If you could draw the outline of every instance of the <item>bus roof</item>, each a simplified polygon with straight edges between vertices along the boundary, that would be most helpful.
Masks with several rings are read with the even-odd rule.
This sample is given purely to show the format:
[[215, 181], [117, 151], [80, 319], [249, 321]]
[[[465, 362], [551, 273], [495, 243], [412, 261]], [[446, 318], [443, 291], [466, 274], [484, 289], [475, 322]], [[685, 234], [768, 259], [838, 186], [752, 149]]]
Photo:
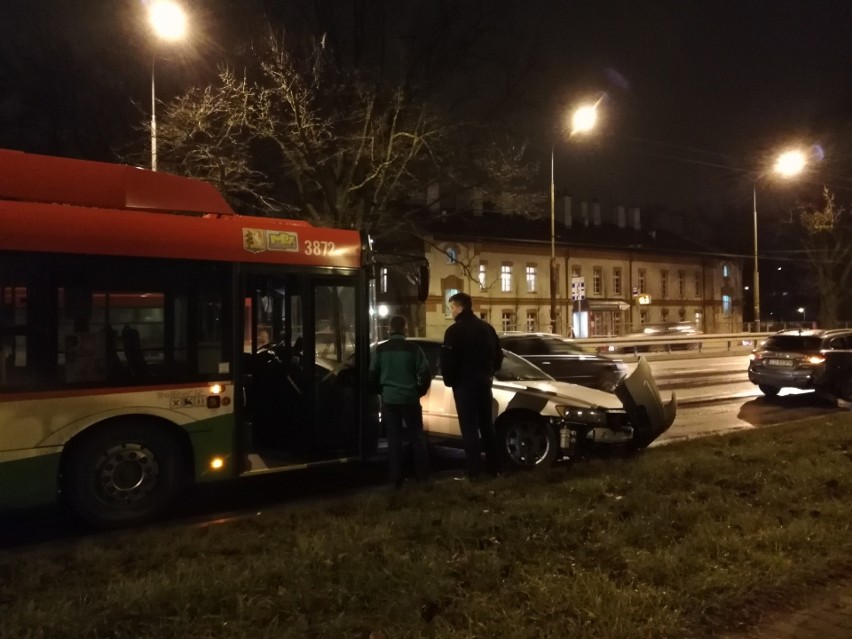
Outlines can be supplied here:
[[121, 165], [54, 157], [0, 149], [0, 250], [98, 254], [271, 263], [354, 268], [360, 266], [362, 239], [358, 231], [315, 227], [303, 221], [237, 215], [213, 186], [203, 181]]
[[201, 181], [129, 166], [32, 154], [19, 151], [0, 149], [0, 195], [2, 199], [132, 210], [229, 215], [235, 214], [226, 201], [212, 185]]

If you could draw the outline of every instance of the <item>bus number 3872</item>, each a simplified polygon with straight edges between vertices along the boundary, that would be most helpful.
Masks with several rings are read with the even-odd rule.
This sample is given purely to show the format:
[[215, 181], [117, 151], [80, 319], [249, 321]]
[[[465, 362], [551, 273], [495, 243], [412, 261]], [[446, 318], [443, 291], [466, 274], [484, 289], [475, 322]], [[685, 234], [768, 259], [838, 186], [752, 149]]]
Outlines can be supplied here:
[[305, 246], [305, 254], [307, 255], [324, 256], [334, 254], [335, 246], [334, 242], [328, 241], [307, 240], [304, 242]]

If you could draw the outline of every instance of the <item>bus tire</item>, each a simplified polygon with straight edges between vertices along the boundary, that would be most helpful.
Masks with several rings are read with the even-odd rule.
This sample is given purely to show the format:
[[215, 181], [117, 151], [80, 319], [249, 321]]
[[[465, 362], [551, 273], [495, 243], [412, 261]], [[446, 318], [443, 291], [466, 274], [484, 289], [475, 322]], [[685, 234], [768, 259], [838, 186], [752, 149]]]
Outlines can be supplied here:
[[160, 423], [132, 420], [105, 426], [86, 436], [74, 448], [68, 461], [64, 486], [69, 504], [76, 515], [88, 523], [100, 528], [115, 528], [140, 524], [160, 517], [174, 504], [185, 483], [185, 469], [179, 443]]

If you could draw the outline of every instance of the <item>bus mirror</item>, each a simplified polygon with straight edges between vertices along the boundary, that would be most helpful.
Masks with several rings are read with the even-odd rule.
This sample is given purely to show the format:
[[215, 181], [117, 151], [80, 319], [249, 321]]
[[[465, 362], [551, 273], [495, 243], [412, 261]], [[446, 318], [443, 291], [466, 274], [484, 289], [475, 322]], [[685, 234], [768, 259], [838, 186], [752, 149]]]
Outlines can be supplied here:
[[418, 300], [424, 303], [427, 299], [429, 294], [430, 272], [429, 263], [419, 264], [418, 271]]

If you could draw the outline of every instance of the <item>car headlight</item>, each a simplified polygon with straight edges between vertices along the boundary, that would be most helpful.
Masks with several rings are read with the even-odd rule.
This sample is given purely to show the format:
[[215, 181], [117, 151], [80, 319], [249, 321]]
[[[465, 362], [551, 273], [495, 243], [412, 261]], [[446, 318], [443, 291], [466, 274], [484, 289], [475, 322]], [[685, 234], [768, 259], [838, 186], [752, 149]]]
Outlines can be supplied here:
[[563, 405], [557, 405], [555, 408], [557, 412], [563, 419], [583, 423], [605, 425], [607, 422], [607, 412], [597, 409], [581, 408]]

